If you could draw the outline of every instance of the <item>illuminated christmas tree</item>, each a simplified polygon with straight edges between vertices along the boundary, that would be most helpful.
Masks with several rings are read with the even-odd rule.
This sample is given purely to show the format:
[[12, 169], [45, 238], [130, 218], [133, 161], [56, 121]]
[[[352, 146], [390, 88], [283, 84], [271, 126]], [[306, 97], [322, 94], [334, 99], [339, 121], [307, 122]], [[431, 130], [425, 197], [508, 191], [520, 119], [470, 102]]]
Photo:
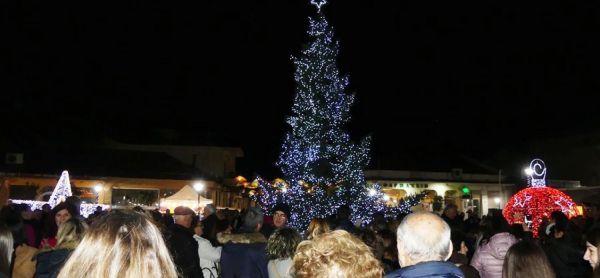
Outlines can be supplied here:
[[503, 215], [510, 224], [517, 223], [525, 223], [529, 225], [535, 237], [538, 236], [539, 227], [544, 218], [549, 218], [550, 214], [555, 211], [561, 211], [569, 218], [577, 216], [576, 206], [570, 197], [564, 193], [554, 188], [546, 187], [546, 181], [545, 179], [547, 171], [544, 163], [541, 159], [534, 159], [527, 170], [529, 187], [518, 192], [509, 199], [503, 211]]
[[377, 185], [370, 192], [366, 187], [364, 170], [369, 161], [370, 137], [365, 138], [358, 144], [353, 143], [344, 128], [350, 119], [350, 109], [354, 101], [354, 96], [345, 92], [348, 85], [348, 77], [340, 73], [336, 64], [339, 48], [338, 42], [333, 38], [334, 34], [321, 9], [326, 2], [314, 0], [310, 2], [317, 7], [318, 13], [316, 17], [309, 18], [309, 34], [310, 42], [299, 57], [293, 59], [295, 67], [296, 94], [292, 108], [292, 115], [286, 120], [292, 129], [286, 134], [281, 153], [276, 164], [282, 171], [285, 179], [273, 182], [259, 181], [259, 189], [254, 198], [268, 213], [277, 202], [284, 202], [291, 206], [292, 213], [290, 224], [300, 230], [304, 230], [312, 218], [323, 218], [333, 214], [342, 205], [349, 205], [352, 210], [352, 220], [356, 222], [369, 223], [372, 213], [385, 211], [383, 194]]

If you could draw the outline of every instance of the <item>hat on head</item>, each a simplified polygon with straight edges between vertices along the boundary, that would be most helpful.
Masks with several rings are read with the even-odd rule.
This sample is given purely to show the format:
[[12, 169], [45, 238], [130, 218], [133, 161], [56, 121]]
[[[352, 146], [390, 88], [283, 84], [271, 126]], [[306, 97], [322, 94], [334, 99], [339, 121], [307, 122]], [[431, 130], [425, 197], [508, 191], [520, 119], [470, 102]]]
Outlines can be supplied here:
[[290, 208], [287, 204], [281, 203], [279, 203], [275, 205], [272, 211], [272, 212], [274, 215], [276, 211], [281, 211], [285, 213], [288, 218], [290, 215]]
[[191, 215], [195, 214], [193, 210], [185, 206], [177, 206], [174, 211], [174, 215]]

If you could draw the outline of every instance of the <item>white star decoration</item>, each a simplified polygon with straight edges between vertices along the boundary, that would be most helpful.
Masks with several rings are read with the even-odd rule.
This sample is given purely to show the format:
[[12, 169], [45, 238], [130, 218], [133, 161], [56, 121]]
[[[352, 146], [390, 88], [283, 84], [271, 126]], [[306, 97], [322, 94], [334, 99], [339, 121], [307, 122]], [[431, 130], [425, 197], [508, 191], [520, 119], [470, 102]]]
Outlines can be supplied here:
[[319, 12], [320, 12], [321, 8], [323, 5], [327, 4], [327, 1], [325, 0], [311, 0], [310, 3], [316, 6]]
[[516, 200], [515, 201], [514, 206], [516, 207], [518, 206], [522, 208], [526, 205], [525, 204], [529, 202], [532, 198], [532, 196], [530, 195], [525, 195], [525, 196], [524, 200], [520, 200], [518, 197], [514, 199]]

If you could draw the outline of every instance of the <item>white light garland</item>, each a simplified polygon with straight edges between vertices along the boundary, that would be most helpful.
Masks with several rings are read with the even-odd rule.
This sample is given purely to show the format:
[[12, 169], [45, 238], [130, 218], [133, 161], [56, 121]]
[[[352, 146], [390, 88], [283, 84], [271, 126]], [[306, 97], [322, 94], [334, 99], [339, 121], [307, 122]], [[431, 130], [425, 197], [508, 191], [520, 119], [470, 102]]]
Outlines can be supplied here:
[[[68, 171], [64, 170], [48, 201], [48, 202], [41, 201], [27, 200], [21, 200], [11, 199], [10, 202], [17, 204], [25, 204], [29, 205], [32, 211], [37, 210], [41, 210], [43, 205], [48, 204], [52, 208], [61, 203], [65, 201], [67, 197], [72, 196], [71, 185]], [[95, 211], [98, 206], [104, 210], [109, 209], [109, 205], [95, 204], [80, 204], [80, 215], [86, 218]]]

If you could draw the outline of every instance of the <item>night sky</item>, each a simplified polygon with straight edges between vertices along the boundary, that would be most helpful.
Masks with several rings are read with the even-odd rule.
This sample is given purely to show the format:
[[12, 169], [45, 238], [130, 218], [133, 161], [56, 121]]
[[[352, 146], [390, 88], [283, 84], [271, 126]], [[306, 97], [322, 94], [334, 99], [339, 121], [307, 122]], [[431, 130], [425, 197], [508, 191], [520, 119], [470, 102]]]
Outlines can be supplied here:
[[[294, 91], [292, 55], [298, 55], [306, 41], [307, 17], [316, 13], [307, 1], [218, 1], [212, 0], [192, 3], [160, 3], [121, 1], [117, 4], [104, 3], [31, 1], [2, 1], [0, 5], [2, 38], [2, 98], [3, 142], [16, 142], [23, 148], [40, 142], [61, 144], [96, 143], [107, 137], [128, 142], [155, 143], [160, 130], [176, 130], [179, 136], [171, 137], [170, 143], [242, 146], [247, 156], [240, 164], [242, 172], [277, 173], [273, 167], [286, 127], [284, 120], [291, 107]], [[599, 118], [597, 97], [600, 77], [597, 36], [600, 17], [598, 6], [594, 1], [526, 3], [522, 1], [398, 1], [334, 0], [324, 8], [341, 44], [339, 63], [342, 72], [350, 76], [349, 93], [357, 93], [349, 130], [356, 139], [368, 134], [373, 136], [373, 168], [428, 168], [410, 164], [417, 151], [439, 154], [460, 153], [484, 161], [492, 161], [498, 151], [507, 150], [516, 152], [537, 141], [596, 131]]]

